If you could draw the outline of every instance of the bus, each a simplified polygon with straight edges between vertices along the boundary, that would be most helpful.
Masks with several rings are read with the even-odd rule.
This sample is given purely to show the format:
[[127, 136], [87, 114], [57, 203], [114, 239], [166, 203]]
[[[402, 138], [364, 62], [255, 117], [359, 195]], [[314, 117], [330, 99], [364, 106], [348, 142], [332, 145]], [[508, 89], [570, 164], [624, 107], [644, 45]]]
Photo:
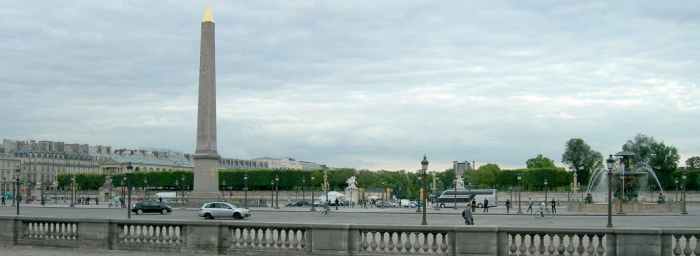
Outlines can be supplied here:
[[434, 202], [442, 208], [447, 207], [452, 207], [456, 202], [459, 207], [464, 207], [465, 204], [474, 200], [475, 200], [478, 208], [482, 208], [483, 206], [484, 199], [488, 199], [489, 203], [488, 207], [497, 207], [497, 189], [449, 189], [444, 191], [438, 196], [434, 197]]

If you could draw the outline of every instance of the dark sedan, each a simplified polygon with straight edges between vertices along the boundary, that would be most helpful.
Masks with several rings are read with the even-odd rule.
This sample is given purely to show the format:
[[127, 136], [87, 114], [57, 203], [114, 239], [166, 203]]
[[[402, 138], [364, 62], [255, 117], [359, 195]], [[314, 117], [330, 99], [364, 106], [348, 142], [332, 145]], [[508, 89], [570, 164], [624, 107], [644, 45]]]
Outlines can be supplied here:
[[145, 202], [140, 202], [135, 204], [131, 211], [137, 214], [138, 215], [145, 213], [159, 213], [164, 215], [172, 212], [172, 208], [164, 203], [163, 203], [156, 201], [143, 201]]

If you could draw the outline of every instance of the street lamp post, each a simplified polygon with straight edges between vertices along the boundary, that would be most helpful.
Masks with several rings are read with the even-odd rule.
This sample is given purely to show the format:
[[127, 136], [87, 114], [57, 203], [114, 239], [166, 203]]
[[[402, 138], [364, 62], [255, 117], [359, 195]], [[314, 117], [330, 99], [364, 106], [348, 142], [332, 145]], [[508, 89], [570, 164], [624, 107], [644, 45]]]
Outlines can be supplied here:
[[131, 217], [131, 199], [132, 187], [127, 176], [130, 175], [133, 168], [133, 167], [130, 162], [127, 165], [127, 173], [125, 174], [123, 179], [126, 184], [127, 188], [127, 216], [129, 220]]
[[275, 209], [279, 209], [279, 177], [277, 174], [275, 177]]
[[311, 207], [310, 211], [316, 211], [315, 205], [314, 192], [314, 183], [315, 177], [312, 176], [311, 179], [311, 203], [312, 207]]
[[522, 177], [519, 173], [517, 177], [518, 187], [517, 195], [518, 203], [518, 214], [522, 214], [521, 203], [521, 196], [522, 184], [521, 186], [522, 181]]
[[247, 208], [247, 201], [248, 183], [248, 178], [247, 174], [244, 174], [244, 208]]
[[74, 207], [75, 205], [75, 198], [76, 194], [75, 190], [76, 186], [76, 178], [74, 174], [71, 177], [71, 202], [70, 207]]
[[682, 187], [682, 201], [683, 199], [682, 205], [682, 209], [681, 214], [685, 214], [684, 215], [688, 214], [687, 209], [687, 170], [686, 168], [683, 172], [682, 178], [683, 182]]
[[428, 161], [426, 156], [424, 154], [424, 158], [421, 162], [421, 174], [423, 182], [422, 187], [421, 195], [423, 200], [422, 208], [423, 208], [421, 225], [427, 225], [427, 220], [426, 216], [427, 212], [427, 199], [425, 195], [426, 190], [427, 192], [426, 181], [427, 181], [426, 174], [429, 162]]
[[15, 170], [16, 176], [15, 174], [16, 191], [14, 200], [16, 205], [16, 215], [19, 215], [20, 213], [20, 202], [21, 198], [19, 197], [20, 191], [20, 168], [18, 168]]
[[185, 200], [185, 190], [186, 186], [185, 181], [185, 177], [183, 174], [180, 178], [181, 190], [181, 200], [184, 206]]
[[544, 183], [545, 195], [545, 206], [548, 200], [548, 181], [545, 177]]
[[305, 189], [304, 191], [305, 183], [305, 177], [302, 177], [302, 184], [301, 188], [302, 192], [302, 202], [305, 202]]
[[144, 193], [143, 200], [145, 201], [147, 199], [148, 195], [148, 180], [145, 176], [144, 178], [144, 185], [143, 189]]
[[675, 186], [674, 201], [676, 201], [676, 202], [680, 201], [679, 198], [678, 193], [679, 195], [679, 181], [676, 177], [676, 179], [674, 179]]
[[272, 179], [270, 185], [271, 185], [270, 189], [271, 187], [271, 196], [270, 207], [273, 208], [274, 208], [274, 179]]
[[615, 162], [615, 158], [614, 160], [611, 154], [606, 162], [608, 171], [607, 173], [608, 179], [608, 212], [607, 225], [608, 229], [613, 227], [612, 220], [612, 172], [613, 166]]

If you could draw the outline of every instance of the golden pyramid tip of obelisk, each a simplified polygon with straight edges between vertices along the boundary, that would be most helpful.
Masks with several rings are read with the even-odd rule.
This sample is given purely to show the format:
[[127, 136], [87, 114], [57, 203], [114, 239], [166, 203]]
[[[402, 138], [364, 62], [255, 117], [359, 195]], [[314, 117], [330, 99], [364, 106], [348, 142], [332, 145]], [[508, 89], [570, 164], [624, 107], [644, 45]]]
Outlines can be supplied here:
[[213, 15], [211, 7], [206, 7], [203, 18], [202, 22], [214, 22], [213, 17]]

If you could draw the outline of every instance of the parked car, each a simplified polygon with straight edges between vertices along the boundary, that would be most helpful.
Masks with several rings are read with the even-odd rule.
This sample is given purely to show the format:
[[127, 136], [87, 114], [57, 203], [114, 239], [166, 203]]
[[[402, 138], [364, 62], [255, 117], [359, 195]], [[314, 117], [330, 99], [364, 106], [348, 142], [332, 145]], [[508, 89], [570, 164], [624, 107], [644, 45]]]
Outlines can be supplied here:
[[198, 215], [206, 219], [212, 219], [217, 218], [228, 217], [236, 219], [241, 219], [252, 216], [249, 210], [245, 208], [241, 208], [229, 203], [225, 202], [209, 202], [211, 203], [206, 203], [201, 207]]
[[166, 204], [161, 202], [155, 201], [141, 201], [143, 202], [136, 203], [131, 210], [133, 212], [138, 215], [140, 215], [144, 213], [159, 213], [164, 215], [172, 212], [172, 208]]

